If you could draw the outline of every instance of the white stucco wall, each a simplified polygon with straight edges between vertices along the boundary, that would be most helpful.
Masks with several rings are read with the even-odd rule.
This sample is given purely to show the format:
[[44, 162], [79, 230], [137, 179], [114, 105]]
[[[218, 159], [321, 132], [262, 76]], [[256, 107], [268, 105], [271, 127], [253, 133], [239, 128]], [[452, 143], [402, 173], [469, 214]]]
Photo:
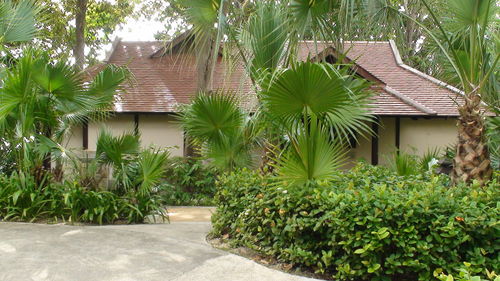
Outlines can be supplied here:
[[[158, 148], [169, 148], [172, 156], [183, 156], [184, 146], [184, 135], [179, 125], [172, 116], [164, 114], [139, 114], [139, 131], [141, 135], [141, 143], [142, 147], [148, 147], [152, 145]], [[88, 127], [88, 151], [95, 151], [97, 139], [101, 129], [105, 128], [110, 131], [113, 135], [117, 136], [126, 133], [133, 133], [135, 127], [134, 114], [119, 114], [108, 119], [104, 122], [94, 123], [90, 123]], [[67, 142], [67, 147], [77, 150], [82, 149], [83, 145], [83, 135], [82, 128], [78, 127], [73, 129], [73, 133]]]
[[118, 136], [125, 133], [134, 133], [134, 116], [131, 114], [121, 114], [112, 117], [108, 119], [104, 122], [94, 123], [90, 123], [88, 127], [88, 150], [92, 151], [96, 151], [96, 144], [98, 136], [101, 130], [105, 128], [115, 136]]
[[456, 124], [456, 119], [452, 118], [444, 119], [445, 118], [427, 119], [421, 118], [414, 120], [410, 118], [401, 118], [401, 149], [407, 152], [414, 153], [418, 155], [422, 155], [429, 149], [438, 148], [443, 149], [448, 146], [456, 143], [458, 134]]
[[183, 156], [184, 144], [184, 136], [179, 124], [172, 116], [164, 115], [139, 115], [139, 130], [143, 147], [147, 147], [152, 145], [158, 147], [165, 148], [170, 147], [171, 156]]
[[[457, 136], [456, 119], [452, 118], [434, 118], [430, 119], [420, 118], [415, 119], [409, 118], [400, 118], [400, 149], [405, 152], [420, 155], [422, 155], [430, 149], [438, 148], [442, 149], [456, 142]], [[379, 164], [384, 165], [389, 165], [392, 160], [391, 155], [396, 151], [396, 131], [395, 127], [396, 117], [384, 117], [380, 119], [379, 136]], [[352, 167], [356, 161], [361, 160], [371, 163], [371, 137], [367, 138], [360, 138], [356, 147], [349, 152], [350, 162], [346, 167]]]

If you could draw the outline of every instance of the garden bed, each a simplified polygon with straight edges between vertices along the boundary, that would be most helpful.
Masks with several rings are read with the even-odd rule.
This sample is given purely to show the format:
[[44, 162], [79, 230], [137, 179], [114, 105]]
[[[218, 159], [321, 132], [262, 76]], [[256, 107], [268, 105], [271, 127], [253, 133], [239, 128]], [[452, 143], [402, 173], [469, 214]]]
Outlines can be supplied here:
[[446, 177], [430, 175], [398, 176], [383, 168], [361, 165], [346, 174], [339, 172], [331, 182], [319, 182], [303, 186], [286, 186], [272, 176], [264, 176], [245, 170], [222, 176], [219, 181], [219, 190], [216, 196], [217, 210], [213, 217], [213, 237], [226, 238], [231, 247], [246, 247], [266, 256], [272, 256], [281, 263], [292, 264], [294, 268], [307, 268], [316, 273], [340, 280], [431, 280], [442, 272], [455, 272], [467, 262], [471, 272], [486, 276], [486, 269], [493, 270], [500, 267], [500, 227], [498, 222], [500, 194], [498, 182], [494, 182], [483, 188], [476, 186], [463, 186], [451, 187]]

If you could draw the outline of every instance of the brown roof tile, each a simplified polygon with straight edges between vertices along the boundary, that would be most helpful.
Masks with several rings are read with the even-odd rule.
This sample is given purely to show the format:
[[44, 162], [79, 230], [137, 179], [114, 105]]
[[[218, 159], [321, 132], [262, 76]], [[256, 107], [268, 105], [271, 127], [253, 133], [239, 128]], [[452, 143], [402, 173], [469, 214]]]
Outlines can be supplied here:
[[[119, 112], [176, 112], [179, 104], [189, 103], [196, 90], [196, 70], [195, 59], [193, 55], [185, 54], [181, 56], [173, 54], [166, 54], [161, 57], [150, 57], [165, 45], [160, 42], [119, 42], [115, 47], [107, 62], [119, 65], [127, 65], [135, 77], [135, 84], [127, 88], [125, 93], [121, 94], [117, 99], [115, 110]], [[424, 115], [457, 116], [456, 103], [457, 93], [407, 69], [408, 67], [398, 64], [397, 57], [389, 42], [347, 42], [344, 48], [347, 52], [348, 58], [356, 63], [366, 75], [371, 75], [376, 81], [381, 82], [388, 88], [380, 90], [374, 98], [372, 113], [379, 115]], [[219, 57], [214, 76], [214, 89], [220, 88], [231, 89], [239, 93], [247, 107], [251, 107], [256, 101], [248, 81], [241, 66], [228, 69]], [[325, 43], [321, 43], [316, 46], [311, 42], [303, 42], [300, 48], [299, 59], [304, 59], [315, 56], [330, 47]]]

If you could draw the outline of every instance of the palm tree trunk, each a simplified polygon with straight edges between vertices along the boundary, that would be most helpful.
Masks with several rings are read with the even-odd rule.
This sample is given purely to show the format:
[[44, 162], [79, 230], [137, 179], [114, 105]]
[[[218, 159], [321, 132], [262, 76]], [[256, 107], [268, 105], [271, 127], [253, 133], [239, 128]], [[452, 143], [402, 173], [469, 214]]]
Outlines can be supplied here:
[[197, 77], [197, 88], [199, 92], [211, 92], [212, 88], [213, 66], [214, 56], [213, 54], [215, 46], [215, 40], [213, 40], [212, 36], [207, 36], [208, 38], [201, 40], [196, 48]]
[[476, 94], [472, 94], [472, 97], [466, 97], [464, 105], [459, 108], [460, 116], [457, 123], [458, 129], [458, 141], [455, 158], [453, 160], [453, 165], [452, 180], [454, 184], [461, 182], [470, 183], [475, 180], [482, 185], [490, 180], [493, 172], [489, 155], [488, 147], [485, 138], [485, 129], [484, 117], [480, 109], [480, 97]]
[[75, 8], [75, 24], [76, 22], [75, 35], [76, 37], [73, 53], [75, 60], [75, 65], [79, 70], [83, 70], [85, 62], [85, 36], [86, 16], [88, 5], [88, 0], [77, 0], [77, 5]]
[[[197, 92], [209, 93], [213, 91], [213, 86], [212, 82], [214, 69], [213, 66], [213, 62], [218, 58], [214, 56], [215, 40], [210, 36], [206, 34], [207, 38], [200, 39], [195, 47], [196, 56], [197, 78]], [[186, 136], [185, 142], [184, 155], [190, 157], [196, 157], [200, 156], [191, 142], [190, 138]]]

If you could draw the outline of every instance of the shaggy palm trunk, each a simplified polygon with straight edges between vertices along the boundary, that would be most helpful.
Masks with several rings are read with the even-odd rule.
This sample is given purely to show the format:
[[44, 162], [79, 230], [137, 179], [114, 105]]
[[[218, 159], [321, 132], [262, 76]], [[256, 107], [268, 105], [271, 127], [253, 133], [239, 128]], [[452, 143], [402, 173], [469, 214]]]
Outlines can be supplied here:
[[487, 145], [485, 141], [485, 127], [484, 118], [480, 108], [480, 98], [477, 94], [473, 94], [465, 99], [465, 104], [459, 108], [460, 116], [458, 120], [458, 142], [456, 150], [456, 155], [453, 161], [453, 169], [452, 178], [454, 184], [461, 182], [470, 183], [475, 180], [482, 185], [492, 178], [492, 168]]

